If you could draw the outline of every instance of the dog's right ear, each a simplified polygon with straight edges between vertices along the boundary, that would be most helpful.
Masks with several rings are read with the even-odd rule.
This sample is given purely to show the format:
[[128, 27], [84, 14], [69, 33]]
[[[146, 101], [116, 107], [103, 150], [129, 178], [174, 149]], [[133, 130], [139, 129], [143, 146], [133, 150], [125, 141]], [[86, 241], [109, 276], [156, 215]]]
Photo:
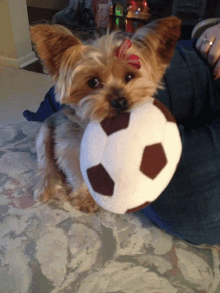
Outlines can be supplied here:
[[157, 71], [161, 71], [162, 76], [165, 69], [169, 64], [174, 54], [174, 50], [177, 42], [181, 35], [181, 25], [182, 23], [180, 19], [175, 16], [170, 16], [162, 19], [158, 19], [144, 26], [137, 31], [132, 38], [132, 42], [137, 45], [136, 46], [145, 58], [149, 60], [152, 56], [152, 61], [153, 63], [157, 62], [158, 66]]
[[44, 67], [49, 75], [55, 79], [53, 80], [58, 80], [60, 66], [62, 62], [62, 58], [66, 55], [69, 48], [73, 49], [73, 51], [75, 47], [76, 51], [82, 51], [82, 47], [84, 47], [80, 40], [75, 37], [69, 30], [64, 27], [59, 25], [55, 25], [39, 24], [40, 25], [31, 26], [30, 29], [31, 39], [34, 45], [34, 48], [42, 62]]

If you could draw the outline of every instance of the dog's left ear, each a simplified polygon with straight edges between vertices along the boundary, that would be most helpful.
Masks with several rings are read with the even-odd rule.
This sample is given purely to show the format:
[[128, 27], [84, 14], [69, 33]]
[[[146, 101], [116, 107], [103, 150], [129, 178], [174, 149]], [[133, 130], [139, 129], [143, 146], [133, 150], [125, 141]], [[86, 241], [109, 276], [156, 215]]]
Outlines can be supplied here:
[[172, 57], [173, 57], [175, 46], [180, 37], [181, 33], [181, 23], [182, 23], [180, 19], [174, 16], [168, 17], [156, 20], [139, 29], [134, 35], [132, 39], [133, 44], [138, 48], [143, 57], [149, 60], [152, 57], [153, 62], [157, 62], [158, 66], [162, 69], [168, 66]]
[[34, 45], [34, 47], [46, 70], [49, 75], [56, 80], [58, 79], [60, 66], [61, 66], [62, 59], [67, 52], [68, 49], [70, 48], [74, 50], [76, 54], [82, 51], [83, 44], [67, 29], [65, 27], [58, 25], [54, 25], [41, 24], [35, 25], [30, 27], [31, 39]]

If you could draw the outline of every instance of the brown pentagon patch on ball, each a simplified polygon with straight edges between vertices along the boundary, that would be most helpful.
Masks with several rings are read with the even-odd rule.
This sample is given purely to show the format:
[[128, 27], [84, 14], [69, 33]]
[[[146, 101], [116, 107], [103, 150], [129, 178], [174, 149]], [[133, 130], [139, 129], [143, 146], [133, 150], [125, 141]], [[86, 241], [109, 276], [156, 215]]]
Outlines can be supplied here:
[[133, 213], [142, 209], [146, 207], [152, 203], [150, 202], [145, 202], [145, 203], [137, 207], [127, 210], [126, 213]]
[[141, 163], [140, 170], [143, 174], [152, 179], [156, 179], [154, 178], [160, 173], [167, 163], [167, 159], [163, 147], [161, 143], [157, 143], [159, 144], [156, 144], [145, 147], [143, 154]]
[[159, 100], [155, 99], [154, 100], [153, 105], [154, 105], [161, 110], [164, 115], [166, 118], [168, 122], [172, 122], [176, 123], [176, 121], [172, 114], [171, 113], [167, 108], [168, 107], [164, 107], [166, 106], [162, 104]]
[[108, 136], [114, 133], [123, 129], [129, 128], [128, 127], [130, 119], [130, 112], [126, 112], [120, 115], [121, 116], [111, 118], [107, 118], [101, 121], [100, 124], [103, 129], [105, 132], [107, 136]]
[[102, 164], [100, 164], [87, 169], [87, 172], [88, 178], [92, 187], [94, 191], [107, 196], [112, 196], [114, 191], [114, 182], [105, 169]]

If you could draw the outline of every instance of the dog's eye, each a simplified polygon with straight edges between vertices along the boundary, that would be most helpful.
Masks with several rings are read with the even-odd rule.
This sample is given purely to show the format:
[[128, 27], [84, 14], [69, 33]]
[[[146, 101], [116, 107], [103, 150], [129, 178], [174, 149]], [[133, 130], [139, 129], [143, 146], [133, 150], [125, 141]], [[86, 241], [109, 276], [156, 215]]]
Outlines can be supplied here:
[[98, 78], [91, 78], [88, 82], [89, 87], [92, 88], [96, 88], [100, 86], [101, 85], [100, 82]]
[[125, 76], [125, 81], [128, 82], [132, 79], [134, 78], [134, 74], [130, 73]]

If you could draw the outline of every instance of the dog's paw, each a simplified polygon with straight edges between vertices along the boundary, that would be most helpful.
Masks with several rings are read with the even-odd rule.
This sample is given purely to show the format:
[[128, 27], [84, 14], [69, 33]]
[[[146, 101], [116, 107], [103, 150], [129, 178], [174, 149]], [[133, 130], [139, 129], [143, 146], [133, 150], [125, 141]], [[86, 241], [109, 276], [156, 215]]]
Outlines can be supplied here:
[[37, 185], [37, 187], [35, 188], [33, 196], [35, 201], [46, 202], [59, 202], [61, 206], [67, 199], [67, 195], [70, 194], [71, 190], [71, 188], [61, 182], [49, 181], [45, 181], [42, 183]]
[[82, 187], [78, 189], [69, 194], [68, 199], [68, 200], [72, 206], [74, 206], [76, 209], [86, 213], [94, 213], [99, 211], [100, 209], [99, 205], [97, 204], [91, 195], [85, 183], [81, 186]]

